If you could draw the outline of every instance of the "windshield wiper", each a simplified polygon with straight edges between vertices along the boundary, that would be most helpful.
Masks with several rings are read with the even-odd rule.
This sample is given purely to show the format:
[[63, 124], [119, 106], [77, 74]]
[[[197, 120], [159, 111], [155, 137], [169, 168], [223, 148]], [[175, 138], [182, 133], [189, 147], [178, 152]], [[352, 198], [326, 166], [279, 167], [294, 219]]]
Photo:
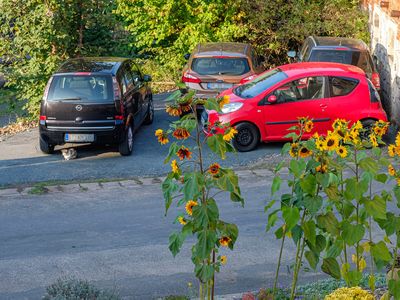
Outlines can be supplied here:
[[65, 98], [55, 99], [52, 101], [71, 101], [76, 100], [80, 100], [83, 98], [77, 97], [72, 97], [70, 98]]

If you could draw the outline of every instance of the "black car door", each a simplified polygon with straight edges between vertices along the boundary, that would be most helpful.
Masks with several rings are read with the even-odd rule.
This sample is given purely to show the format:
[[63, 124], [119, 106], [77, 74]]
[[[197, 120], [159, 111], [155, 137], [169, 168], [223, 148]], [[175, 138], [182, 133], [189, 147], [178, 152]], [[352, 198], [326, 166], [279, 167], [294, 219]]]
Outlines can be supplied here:
[[133, 80], [135, 87], [139, 104], [138, 104], [140, 112], [140, 117], [141, 121], [143, 121], [145, 117], [148, 110], [148, 104], [149, 104], [147, 95], [147, 90], [146, 85], [143, 79], [143, 77], [137, 65], [132, 61], [130, 61], [130, 70], [132, 74]]

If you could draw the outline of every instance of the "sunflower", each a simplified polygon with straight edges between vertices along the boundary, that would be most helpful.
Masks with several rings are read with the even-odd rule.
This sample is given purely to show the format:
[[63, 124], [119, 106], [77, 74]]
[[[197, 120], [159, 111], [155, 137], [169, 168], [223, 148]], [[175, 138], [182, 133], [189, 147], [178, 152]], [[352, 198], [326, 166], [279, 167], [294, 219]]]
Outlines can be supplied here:
[[311, 155], [312, 155], [312, 151], [306, 147], [305, 146], [301, 146], [299, 152], [298, 150], [298, 155], [303, 158], [305, 158]]
[[166, 111], [169, 115], [174, 116], [180, 116], [182, 114], [182, 110], [180, 106], [175, 104], [170, 104], [166, 105]]
[[158, 136], [156, 137], [163, 135], [163, 133], [164, 133], [162, 129], [157, 129], [155, 132], [155, 136]]
[[304, 128], [304, 130], [306, 133], [310, 133], [312, 130], [314, 125], [312, 121], [313, 120], [309, 120], [305, 123]]
[[318, 166], [315, 168], [316, 173], [317, 172], [322, 173], [326, 173], [328, 169], [327, 165], [326, 164], [322, 164]]
[[221, 264], [224, 265], [227, 263], [227, 257], [224, 255], [223, 254], [220, 258]]
[[392, 165], [390, 164], [389, 163], [388, 170], [389, 175], [394, 176], [396, 175], [396, 171]]
[[395, 149], [395, 151], [396, 155], [400, 156], [400, 146], [396, 146]]
[[209, 169], [209, 173], [214, 176], [218, 175], [218, 174], [220, 170], [220, 165], [217, 163], [212, 163], [214, 164], [210, 165]]
[[231, 241], [231, 238], [227, 236], [224, 236], [220, 238], [219, 241], [220, 245], [224, 247], [227, 247]]
[[186, 203], [185, 208], [188, 215], [192, 216], [193, 212], [193, 207], [198, 205], [197, 201], [191, 200], [190, 200]]
[[173, 132], [173, 136], [177, 139], [179, 140], [182, 139], [187, 139], [190, 135], [189, 131], [187, 129], [183, 128], [178, 128]]
[[223, 135], [223, 139], [228, 142], [232, 140], [234, 136], [235, 135], [237, 134], [237, 130], [234, 128], [230, 128], [228, 132], [227, 132]]
[[337, 154], [338, 155], [343, 158], [345, 158], [348, 154], [347, 148], [344, 146], [339, 146], [339, 147], [335, 149]]
[[398, 178], [396, 178], [397, 185], [400, 186], [400, 177]]
[[344, 119], [337, 119], [333, 122], [332, 127], [333, 128], [335, 129], [340, 128], [347, 127], [347, 121]]
[[385, 132], [384, 133], [384, 129], [382, 126], [382, 128], [378, 126], [375, 126], [373, 129], [373, 131], [377, 136], [382, 137]]
[[192, 152], [188, 151], [190, 150], [184, 146], [180, 146], [182, 147], [176, 152], [176, 155], [180, 158], [178, 159], [182, 160], [186, 157], [187, 159], [191, 159]]
[[394, 157], [396, 153], [396, 146], [392, 144], [388, 146], [388, 153], [390, 157]]
[[299, 144], [297, 143], [293, 143], [292, 142], [291, 147], [289, 151], [290, 156], [293, 157], [297, 157], [298, 155], [299, 148]]
[[363, 129], [363, 126], [361, 122], [359, 121], [357, 121], [353, 126], [352, 128], [356, 129], [354, 130], [359, 130]]
[[321, 139], [322, 138], [317, 138], [315, 142], [315, 145], [317, 149], [321, 151], [325, 150], [326, 146], [326, 144], [325, 140]]
[[171, 163], [171, 168], [173, 173], [177, 173], [179, 172], [179, 168], [178, 164], [176, 160], [173, 160]]
[[378, 145], [377, 138], [375, 134], [370, 134], [369, 137], [370, 137], [370, 141], [373, 147], [378, 147]]
[[181, 104], [180, 107], [182, 112], [190, 112], [192, 109], [190, 105], [191, 104]]
[[224, 95], [219, 101], [219, 106], [222, 110], [222, 107], [230, 102], [230, 98], [229, 95]]
[[178, 222], [183, 225], [186, 225], [187, 224], [187, 220], [182, 216], [179, 216], [178, 218]]
[[334, 150], [338, 147], [339, 143], [338, 135], [330, 133], [326, 138], [325, 145], [325, 150], [332, 151], [330, 150]]

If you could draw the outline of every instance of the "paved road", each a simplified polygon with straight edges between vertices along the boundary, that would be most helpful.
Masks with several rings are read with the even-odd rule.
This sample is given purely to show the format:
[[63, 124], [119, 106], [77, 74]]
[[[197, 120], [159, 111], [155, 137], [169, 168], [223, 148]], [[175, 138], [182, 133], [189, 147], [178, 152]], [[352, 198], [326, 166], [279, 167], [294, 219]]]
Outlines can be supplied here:
[[[174, 207], [164, 218], [163, 200], [158, 179], [148, 178], [140, 182], [132, 180], [119, 182], [82, 184], [83, 189], [76, 184], [62, 187], [54, 187], [47, 195], [26, 195], [27, 189], [21, 193], [0, 191], [0, 299], [40, 299], [44, 292], [44, 287], [62, 276], [66, 277], [73, 276], [90, 280], [100, 286], [115, 288], [127, 299], [153, 299], [160, 296], [188, 293], [187, 282], [197, 282], [193, 276], [193, 266], [190, 260], [190, 243], [186, 243], [181, 254], [174, 259], [168, 249], [168, 235], [181, 226], [172, 223], [178, 212]], [[240, 170], [240, 182], [246, 201], [244, 208], [232, 203], [223, 195], [217, 198], [222, 218], [227, 221], [237, 223], [240, 231], [237, 247], [233, 252], [225, 249], [220, 253], [228, 255], [228, 263], [217, 277], [217, 294], [223, 294], [257, 290], [261, 287], [272, 284], [279, 246], [272, 233], [265, 234], [266, 216], [263, 212], [270, 188], [270, 172], [256, 169], [255, 173]], [[294, 243], [288, 242], [284, 252], [285, 261], [280, 284], [287, 284], [289, 279], [285, 269], [294, 255]], [[308, 273], [302, 277], [302, 281], [309, 282], [322, 275]]]
[[[155, 102], [156, 110], [155, 121], [151, 126], [143, 126], [135, 136], [134, 147], [134, 153], [129, 157], [121, 157], [116, 149], [86, 146], [78, 148], [78, 159], [71, 161], [64, 161], [60, 151], [52, 155], [43, 155], [38, 148], [38, 134], [37, 129], [18, 134], [0, 143], [0, 186], [31, 183], [40, 181], [59, 180], [75, 180], [105, 178], [129, 178], [146, 175], [162, 175], [169, 166], [163, 165], [163, 161], [168, 151], [167, 147], [159, 145], [154, 135], [155, 130], [159, 128], [168, 128], [168, 124], [175, 119], [167, 115], [163, 109], [165, 96], [157, 96]], [[279, 153], [282, 145], [278, 144], [262, 144], [256, 151], [229, 155], [224, 163], [233, 166], [246, 166], [255, 161]], [[209, 161], [213, 159], [210, 152], [205, 152]]]

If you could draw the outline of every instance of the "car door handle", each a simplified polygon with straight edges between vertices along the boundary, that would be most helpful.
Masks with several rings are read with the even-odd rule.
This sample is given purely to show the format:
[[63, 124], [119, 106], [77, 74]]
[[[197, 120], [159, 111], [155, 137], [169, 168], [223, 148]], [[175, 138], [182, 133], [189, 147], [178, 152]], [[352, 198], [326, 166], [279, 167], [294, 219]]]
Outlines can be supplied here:
[[322, 109], [326, 109], [327, 107], [327, 105], [325, 104], [320, 104], [320, 106]]

